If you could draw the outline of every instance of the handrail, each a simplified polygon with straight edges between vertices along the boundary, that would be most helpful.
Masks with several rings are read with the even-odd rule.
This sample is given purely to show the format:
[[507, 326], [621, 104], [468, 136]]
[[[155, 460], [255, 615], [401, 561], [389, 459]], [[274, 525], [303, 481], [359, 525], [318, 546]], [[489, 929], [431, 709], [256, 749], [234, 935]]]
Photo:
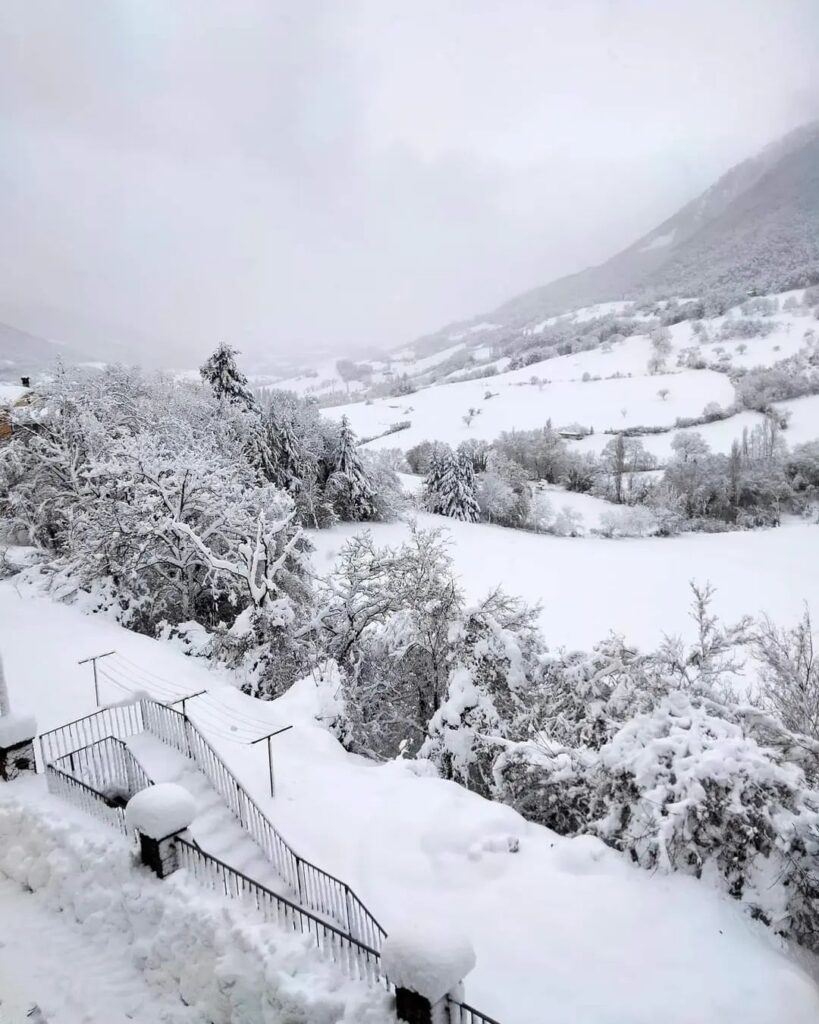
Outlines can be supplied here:
[[[158, 737], [195, 761], [224, 798], [229, 808], [305, 905], [288, 900], [181, 837], [177, 840], [187, 867], [192, 863], [195, 878], [197, 859], [212, 863], [222, 874], [226, 896], [254, 895], [259, 910], [259, 895], [284, 910], [285, 922], [315, 937], [317, 946], [353, 977], [351, 958], [343, 956], [345, 950], [353, 953], [362, 979], [392, 988], [381, 970], [381, 944], [388, 934], [346, 883], [299, 856], [278, 832], [193, 722], [182, 711], [143, 697], [131, 705], [119, 705], [93, 713], [42, 734], [40, 739], [49, 791], [53, 784], [85, 795], [84, 807], [128, 834], [123, 807], [112, 807], [101, 792], [60, 768], [57, 763], [111, 740], [120, 746], [149, 784], [154, 784], [120, 736], [104, 735], [78, 748], [65, 751], [49, 762], [45, 758], [45, 749], [50, 751], [86, 727], [108, 719], [128, 737], [155, 724]], [[496, 1020], [447, 995], [446, 1002], [450, 1024], [499, 1024]], [[277, 858], [273, 848], [267, 848], [263, 838], [253, 833], [253, 815], [292, 861], [295, 872], [288, 872], [287, 858]], [[165, 736], [160, 735], [159, 717], [168, 711], [181, 722]], [[235, 807], [229, 796], [218, 788], [225, 778], [231, 783], [236, 796]], [[204, 747], [213, 764], [196, 754], [198, 746]], [[340, 928], [318, 915], [322, 913], [340, 920]], [[226, 884], [228, 875], [239, 883], [232, 893]], [[213, 779], [214, 763], [224, 775], [218, 782]], [[337, 898], [336, 886], [344, 895], [343, 914]], [[360, 933], [372, 939], [371, 943], [353, 934], [354, 924]]]
[[[386, 931], [350, 886], [345, 882], [297, 854], [281, 835], [225, 763], [207, 739], [189, 717], [176, 709], [143, 698], [143, 721], [150, 732], [153, 716], [170, 712], [181, 725], [181, 729], [161, 730], [169, 735], [167, 741], [198, 763], [218, 791], [227, 778], [233, 793], [220, 792], [242, 826], [251, 836], [285, 881], [296, 893], [301, 902], [315, 911], [329, 915], [346, 927], [350, 936], [379, 947], [386, 936]], [[223, 774], [224, 778], [214, 778], [215, 773], [205, 757], [197, 756], [196, 743], [201, 743], [214, 763]], [[269, 831], [269, 836], [255, 835], [253, 826], [259, 823], [262, 830]], [[251, 821], [254, 812], [258, 822]], [[354, 926], [359, 935], [353, 936]], [[185, 750], [181, 746], [184, 737]], [[191, 732], [195, 738], [192, 744]]]

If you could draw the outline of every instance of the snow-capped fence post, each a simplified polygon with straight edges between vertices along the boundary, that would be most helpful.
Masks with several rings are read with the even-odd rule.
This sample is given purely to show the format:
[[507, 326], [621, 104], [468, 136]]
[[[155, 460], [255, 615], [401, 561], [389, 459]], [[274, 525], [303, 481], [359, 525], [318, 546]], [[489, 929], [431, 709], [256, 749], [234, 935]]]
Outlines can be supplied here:
[[141, 859], [143, 864], [151, 868], [159, 878], [165, 878], [179, 867], [176, 839], [187, 830], [196, 813], [195, 803], [190, 793], [182, 787], [173, 783], [161, 783], [143, 790], [130, 799], [125, 810], [127, 828], [136, 832], [139, 837]]
[[440, 927], [432, 927], [413, 921], [392, 930], [384, 942], [382, 950], [382, 967], [390, 981], [395, 985], [396, 1013], [398, 1019], [406, 1024], [451, 1024], [447, 997], [451, 995], [460, 998], [463, 991], [463, 979], [473, 969], [476, 960], [474, 950], [468, 938]]

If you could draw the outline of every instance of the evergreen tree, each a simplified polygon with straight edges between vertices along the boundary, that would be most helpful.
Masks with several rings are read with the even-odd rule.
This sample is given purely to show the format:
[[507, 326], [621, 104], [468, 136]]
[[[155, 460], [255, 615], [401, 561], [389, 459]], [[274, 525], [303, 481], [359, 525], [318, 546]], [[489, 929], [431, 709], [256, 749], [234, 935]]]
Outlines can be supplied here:
[[221, 343], [200, 370], [200, 375], [210, 385], [218, 401], [240, 406], [253, 411], [257, 406], [246, 377], [238, 368], [235, 357], [239, 353], [225, 343]]
[[304, 485], [307, 469], [304, 456], [292, 426], [286, 416], [278, 415], [275, 409], [270, 409], [267, 421], [267, 435], [273, 469], [272, 482], [292, 494], [298, 493]]
[[429, 511], [462, 521], [475, 522], [480, 518], [480, 510], [476, 498], [474, 469], [471, 459], [467, 452], [460, 452], [457, 456], [448, 445], [441, 445], [433, 453], [430, 465], [430, 471], [426, 479], [424, 488], [425, 504]]
[[356, 438], [345, 415], [342, 420], [333, 460], [333, 471], [328, 484], [328, 491], [332, 496], [337, 513], [343, 520], [358, 521], [372, 519], [376, 512], [373, 491], [356, 446]]
[[452, 452], [448, 445], [442, 444], [437, 444], [432, 447], [429, 457], [429, 469], [424, 482], [423, 497], [423, 502], [428, 511], [437, 514], [443, 514], [441, 497], [443, 488], [443, 482], [452, 459]]

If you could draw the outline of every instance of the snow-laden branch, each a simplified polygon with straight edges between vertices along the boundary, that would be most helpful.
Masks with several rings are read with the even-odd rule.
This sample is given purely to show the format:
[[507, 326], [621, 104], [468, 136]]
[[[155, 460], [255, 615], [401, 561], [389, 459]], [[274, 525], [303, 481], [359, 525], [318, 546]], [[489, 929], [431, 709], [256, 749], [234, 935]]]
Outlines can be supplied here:
[[277, 540], [289, 527], [295, 514], [295, 510], [269, 525], [264, 511], [260, 511], [256, 521], [255, 538], [247, 537], [238, 544], [235, 558], [221, 557], [205, 544], [195, 531], [187, 523], [173, 522], [173, 528], [178, 534], [189, 539], [204, 557], [211, 569], [222, 572], [242, 581], [246, 584], [253, 606], [258, 608], [264, 605], [270, 595], [279, 591], [276, 577], [303, 536], [301, 528], [297, 528], [282, 549], [276, 554]]

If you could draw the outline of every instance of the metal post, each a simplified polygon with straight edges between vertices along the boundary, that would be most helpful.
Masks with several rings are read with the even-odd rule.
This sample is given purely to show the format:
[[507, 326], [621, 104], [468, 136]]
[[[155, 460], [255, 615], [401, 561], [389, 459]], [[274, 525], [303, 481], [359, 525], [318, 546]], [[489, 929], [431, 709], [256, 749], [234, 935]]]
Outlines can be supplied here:
[[181, 699], [182, 713], [185, 718], [186, 716], [186, 702], [190, 699], [203, 694], [207, 692], [206, 690], [202, 690], [192, 694], [187, 695], [182, 698], [172, 702], [169, 706], [172, 707], [175, 703], [179, 703]]
[[251, 742], [250, 746], [266, 740], [267, 742], [269, 769], [270, 794], [272, 798], [275, 794], [274, 774], [272, 750], [272, 738], [294, 727], [290, 725], [274, 731], [269, 734], [262, 736]]
[[110, 656], [116, 653], [114, 650], [78, 661], [78, 665], [82, 665], [91, 661], [93, 670], [95, 698], [95, 703], [98, 708], [100, 706], [99, 695], [99, 688], [97, 668], [97, 660]]

